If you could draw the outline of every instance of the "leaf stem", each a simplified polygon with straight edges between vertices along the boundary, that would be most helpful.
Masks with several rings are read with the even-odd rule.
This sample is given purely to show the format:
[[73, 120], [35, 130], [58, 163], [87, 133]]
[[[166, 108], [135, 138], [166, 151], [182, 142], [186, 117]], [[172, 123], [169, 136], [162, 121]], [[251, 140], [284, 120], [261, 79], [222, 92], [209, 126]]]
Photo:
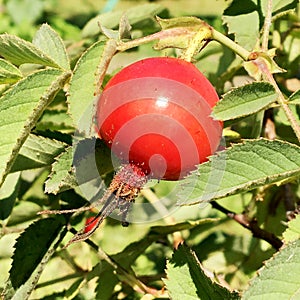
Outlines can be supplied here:
[[277, 237], [274, 234], [264, 230], [259, 227], [256, 220], [253, 219], [249, 221], [247, 216], [243, 214], [237, 214], [225, 208], [216, 202], [214, 201], [212, 202], [211, 203], [212, 207], [227, 215], [230, 218], [234, 220], [245, 228], [252, 232], [254, 238], [255, 237], [264, 240], [270, 244], [277, 250], [279, 250], [283, 244], [283, 242]]
[[[174, 217], [170, 216], [169, 217], [170, 213], [168, 210], [153, 191], [151, 189], [147, 188], [148, 189], [143, 189], [141, 190], [141, 194], [148, 200], [160, 215], [163, 218], [164, 222], [168, 225], [174, 225], [175, 221]], [[172, 233], [173, 237], [173, 245], [175, 249], [181, 244], [184, 240], [180, 231], [179, 231]]]
[[273, 85], [276, 92], [278, 96], [278, 102], [280, 106], [281, 106], [295, 133], [299, 142], [300, 142], [300, 126], [295, 117], [290, 109], [284, 96], [277, 84], [265, 61], [266, 60], [260, 59], [259, 58], [252, 62], [254, 62], [264, 75], [267, 80], [268, 81]]
[[104, 48], [104, 49], [100, 63], [97, 68], [96, 79], [96, 85], [95, 83], [96, 88], [95, 92], [95, 96], [100, 94], [101, 90], [101, 86], [103, 82], [107, 69], [111, 61], [117, 50], [117, 43], [114, 39], [109, 39], [106, 44]]
[[147, 286], [136, 277], [135, 276], [135, 275], [130, 273], [119, 264], [110, 256], [103, 251], [99, 246], [98, 249], [98, 254], [100, 258], [105, 260], [109, 265], [111, 265], [118, 274], [126, 278], [126, 282], [134, 289], [138, 292], [140, 293], [144, 293], [148, 294], [157, 295], [158, 291], [155, 289], [151, 288]]
[[182, 35], [188, 35], [190, 34], [188, 29], [181, 27], [177, 27], [175, 28], [167, 29], [147, 36], [128, 41], [129, 42], [119, 42], [117, 49], [119, 51], [125, 51], [127, 50], [141, 45], [147, 43], [161, 39], [166, 38], [171, 38], [175, 36]]
[[[89, 245], [96, 251], [98, 255], [101, 260], [105, 260], [118, 274], [124, 278], [126, 278], [126, 280], [125, 280], [132, 288], [141, 293], [146, 293], [154, 295], [155, 295], [159, 294], [157, 290], [149, 287], [139, 280], [135, 275], [130, 273], [129, 271], [124, 268], [114, 259], [101, 248], [92, 241], [88, 239], [84, 240], [84, 242], [85, 242]], [[74, 234], [78, 233], [77, 232], [74, 228], [70, 228], [70, 232]]]
[[262, 41], [261, 48], [262, 52], [266, 52], [268, 49], [268, 43], [269, 37], [270, 27], [272, 23], [272, 7], [273, 5], [272, 0], [268, 0], [267, 6], [265, 19], [263, 29]]
[[217, 41], [226, 46], [233, 51], [238, 55], [245, 61], [248, 61], [249, 57], [251, 53], [247, 50], [239, 45], [223, 34], [212, 28], [211, 29], [211, 38], [216, 41]]

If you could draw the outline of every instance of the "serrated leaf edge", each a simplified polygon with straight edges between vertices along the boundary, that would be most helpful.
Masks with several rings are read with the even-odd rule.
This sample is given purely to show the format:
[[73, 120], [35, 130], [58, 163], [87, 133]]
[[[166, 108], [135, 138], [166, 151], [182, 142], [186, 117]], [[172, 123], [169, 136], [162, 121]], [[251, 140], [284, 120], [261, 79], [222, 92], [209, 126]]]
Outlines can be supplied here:
[[[13, 164], [22, 146], [30, 133], [36, 122], [37, 122], [43, 111], [47, 106], [53, 99], [58, 91], [63, 88], [63, 87], [70, 76], [70, 72], [62, 72], [52, 83], [45, 91], [41, 96], [35, 107], [32, 111], [27, 120], [24, 124], [22, 129], [16, 142], [11, 150], [10, 156], [3, 171], [0, 178], [0, 187], [1, 187]], [[34, 74], [39, 73], [46, 72], [50, 70], [58, 70], [57, 69], [53, 69], [48, 69], [35, 72], [28, 76], [34, 76]], [[12, 86], [11, 88], [2, 95], [0, 99], [15, 87], [16, 86]], [[29, 79], [27, 77], [18, 82]]]
[[[7, 34], [9, 33], [3, 33], [5, 34], [1, 34], [0, 37], [0, 39], [2, 35], [4, 38], [9, 37], [11, 37], [17, 40], [21, 43], [25, 45], [29, 48], [32, 49], [40, 56], [41, 60], [43, 59], [41, 58], [45, 58], [45, 62], [44, 60], [45, 65], [49, 66], [50, 67], [57, 68], [61, 69], [61, 66], [60, 66], [50, 57], [40, 49], [34, 45], [34, 44], [19, 37], [15, 35]], [[47, 60], [48, 62], [48, 63], [46, 62]]]
[[[47, 187], [48, 184], [53, 177], [56, 172], [55, 170], [55, 166], [58, 164], [61, 157], [62, 156], [68, 151], [72, 149], [72, 146], [68, 146], [64, 151], [54, 158], [54, 161], [51, 166], [51, 171], [47, 178], [47, 179], [45, 182], [45, 188], [44, 192], [48, 194], [52, 194], [57, 195], [59, 192], [64, 183], [64, 178], [58, 185], [56, 190], [52, 190], [50, 191]], [[71, 167], [68, 171], [68, 175], [71, 176], [73, 176], [70, 174], [75, 174], [75, 171], [73, 166], [71, 166]]]
[[[60, 68], [66, 71], [69, 71], [70, 69], [70, 62], [69, 57], [66, 50], [65, 45], [62, 39], [57, 33], [49, 24], [45, 23], [40, 26], [39, 30], [45, 27], [46, 28], [58, 38], [60, 42], [60, 45], [64, 51], [62, 52], [64, 52], [68, 67], [66, 68], [58, 63], [53, 59], [49, 56], [50, 60], [51, 58], [55, 63]], [[44, 51], [37, 46], [34, 42], [34, 38], [32, 44], [38, 49], [44, 53]], [[45, 54], [46, 55], [48, 56], [49, 55]]]
[[[256, 82], [246, 83], [238, 87], [234, 87], [229, 91], [222, 95], [221, 99], [220, 100], [216, 105], [215, 107], [218, 107], [219, 103], [223, 103], [222, 102], [225, 98], [226, 97], [230, 96], [230, 95], [240, 89], [246, 88], [249, 86], [263, 83], [264, 84], [267, 86], [268, 85], [273, 88], [274, 92], [275, 95], [276, 93], [276, 92], [274, 88], [270, 83], [263, 81], [254, 81]], [[256, 113], [260, 111], [264, 110], [271, 106], [276, 100], [275, 98], [274, 101], [270, 103], [266, 103], [266, 105], [256, 110], [249, 113], [242, 114], [235, 117], [227, 118], [221, 118], [223, 119], [218, 118], [214, 112], [214, 108], [211, 116], [216, 120], [221, 120], [225, 121], [228, 120], [232, 120], [245, 117]]]
[[[218, 199], [221, 199], [228, 196], [236, 194], [242, 191], [251, 190], [262, 185], [271, 184], [275, 184], [281, 181], [271, 180], [273, 181], [269, 182], [270, 179], [276, 179], [275, 175], [271, 177], [267, 177], [267, 180], [264, 179], [260, 180], [256, 180], [256, 184], [252, 185], [252, 184], [247, 185], [243, 184], [237, 186], [232, 190], [228, 188], [229, 191], [224, 193], [224, 192], [220, 195], [216, 192], [212, 192], [213, 197], [206, 199], [200, 197], [195, 199], [195, 201], [186, 203], [182, 203], [180, 199], [176, 205], [183, 206], [189, 206]], [[257, 139], [252, 139], [242, 140], [242, 142], [234, 144], [224, 150], [218, 151], [213, 155], [209, 156], [207, 161], [198, 166], [200, 167], [212, 163], [213, 159], [217, 159], [219, 157], [226, 154], [227, 151], [244, 145], [252, 142], [259, 141], [265, 141], [271, 143], [275, 142], [279, 142], [283, 144], [289, 145], [295, 148], [299, 148], [300, 152], [300, 147], [296, 145], [286, 141], [280, 140], [269, 140], [265, 138], [261, 138]], [[293, 173], [289, 171], [278, 174], [281, 178], [283, 174], [291, 177], [290, 181], [294, 180], [300, 176], [300, 171]], [[187, 179], [191, 176], [200, 176], [199, 169], [192, 171], [184, 178]], [[182, 182], [182, 188], [184, 189], [186, 183]], [[284, 181], [285, 184], [288, 181]]]

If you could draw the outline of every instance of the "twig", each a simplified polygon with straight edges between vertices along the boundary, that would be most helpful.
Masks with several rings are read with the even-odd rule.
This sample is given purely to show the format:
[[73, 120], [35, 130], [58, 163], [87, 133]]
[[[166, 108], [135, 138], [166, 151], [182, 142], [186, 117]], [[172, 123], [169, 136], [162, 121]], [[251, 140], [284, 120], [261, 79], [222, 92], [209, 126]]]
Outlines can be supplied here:
[[273, 5], [272, 0], [268, 0], [266, 14], [263, 29], [262, 41], [261, 48], [262, 51], [265, 52], [268, 50], [268, 46], [269, 36], [270, 27], [272, 23], [272, 7]]
[[[141, 190], [141, 194], [148, 200], [160, 215], [162, 217], [164, 221], [167, 225], [171, 225], [175, 224], [175, 219], [171, 216], [169, 216], [170, 213], [154, 192], [150, 189], [149, 188], [147, 189], [143, 189]], [[180, 246], [178, 245], [184, 241], [181, 232], [177, 231], [172, 234], [173, 236], [173, 245], [176, 250], [178, 246]]]
[[[141, 281], [133, 274], [130, 273], [124, 268], [115, 260], [102, 249], [90, 240], [88, 239], [87, 239], [83, 241], [91, 246], [94, 250], [96, 250], [100, 258], [101, 259], [105, 260], [108, 264], [112, 266], [115, 271], [126, 279], [127, 284], [131, 286], [132, 288], [141, 293], [146, 293], [154, 295], [158, 295], [159, 291], [146, 285]], [[69, 231], [75, 234], [78, 232], [73, 228], [70, 228]]]
[[238, 55], [245, 61], [248, 61], [251, 53], [247, 50], [233, 41], [229, 38], [223, 34], [219, 32], [213, 28], [211, 28], [211, 38], [216, 41], [217, 41], [223, 45], [224, 45], [230, 49]]
[[174, 28], [173, 28], [157, 32], [153, 34], [143, 37], [132, 40], [125, 42], [119, 42], [117, 48], [118, 51], [125, 51], [132, 48], [139, 46], [143, 44], [163, 39], [180, 35], [190, 35], [189, 29], [178, 27]]
[[266, 60], [261, 59], [257, 58], [259, 59], [253, 60], [253, 61], [264, 75], [267, 81], [271, 83], [273, 86], [278, 96], [278, 102], [280, 106], [281, 106], [295, 133], [299, 142], [300, 142], [300, 126], [292, 112], [289, 107], [285, 98], [277, 84], [265, 61]]
[[256, 220], [248, 220], [247, 216], [243, 214], [237, 214], [225, 208], [216, 202], [214, 201], [212, 202], [211, 203], [212, 207], [220, 211], [225, 214], [230, 218], [234, 220], [245, 228], [252, 232], [253, 236], [257, 238], [261, 239], [267, 242], [273, 246], [276, 250], [279, 250], [283, 244], [283, 242], [277, 237], [274, 234], [264, 230], [259, 227]]
[[37, 284], [36, 289], [47, 287], [47, 286], [51, 286], [58, 283], [63, 283], [61, 282], [66, 281], [77, 278], [82, 278], [82, 273], [72, 273], [74, 274], [63, 275], [65, 276], [55, 278], [41, 283]]
[[117, 273], [125, 278], [126, 278], [126, 282], [134, 289], [138, 292], [141, 293], [156, 295], [159, 293], [156, 289], [148, 287], [133, 274], [129, 272], [124, 268], [116, 261], [99, 247], [98, 248], [98, 254], [100, 258], [105, 260], [108, 264], [112, 266]]

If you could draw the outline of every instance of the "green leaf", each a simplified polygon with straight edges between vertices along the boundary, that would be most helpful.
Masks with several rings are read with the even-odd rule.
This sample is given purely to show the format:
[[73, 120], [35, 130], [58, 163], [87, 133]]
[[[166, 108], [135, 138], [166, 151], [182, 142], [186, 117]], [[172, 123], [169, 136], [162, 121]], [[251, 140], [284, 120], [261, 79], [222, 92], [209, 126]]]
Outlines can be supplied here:
[[69, 73], [62, 74], [61, 70], [53, 69], [47, 69], [32, 74], [18, 82], [0, 98], [0, 109], [1, 113], [0, 132], [1, 137], [0, 144], [0, 186], [1, 186], [13, 163], [20, 149], [45, 108], [53, 99], [57, 93], [63, 86], [69, 77]]
[[33, 39], [33, 44], [41, 50], [46, 54], [58, 65], [63, 69], [70, 70], [70, 65], [67, 53], [64, 44], [62, 40], [56, 32], [47, 24], [43, 24], [40, 28], [36, 33]]
[[73, 122], [71, 118], [67, 113], [65, 110], [47, 109], [43, 114], [36, 126], [36, 130], [39, 131], [45, 131], [49, 130], [54, 131], [58, 131], [64, 133], [73, 133], [74, 131]]
[[[121, 18], [124, 13], [124, 10], [118, 10], [120, 11], [115, 11], [102, 14], [90, 20], [85, 26], [82, 31], [82, 36], [85, 38], [100, 34], [99, 23], [106, 28], [115, 29], [118, 27]], [[125, 11], [130, 24], [132, 26], [138, 23], [147, 19], [152, 18], [158, 14], [163, 10], [163, 7], [159, 5], [154, 3], [149, 4], [137, 5], [131, 7]]]
[[[249, 12], [242, 14], [235, 14], [231, 13], [230, 15], [226, 15], [226, 9], [222, 18], [225, 24], [227, 25], [229, 34], [234, 34], [235, 38], [235, 42], [236, 42], [241, 46], [248, 50], [252, 50], [255, 46], [258, 41], [259, 37], [259, 16], [257, 12], [252, 10], [252, 1], [248, 0], [249, 1], [243, 1], [242, 5], [246, 8], [249, 3]], [[241, 2], [237, 0], [232, 3]], [[249, 30], [249, 24], [251, 24], [251, 28]]]
[[16, 242], [12, 265], [10, 271], [10, 279], [13, 287], [16, 289], [18, 288], [27, 281], [35, 269], [39, 264], [53, 242], [57, 237], [62, 227], [62, 221], [61, 217], [41, 219], [34, 223], [29, 226], [21, 235]]
[[119, 281], [119, 278], [118, 278], [124, 269], [128, 270], [138, 257], [154, 242], [160, 239], [164, 235], [149, 231], [145, 237], [137, 241], [130, 244], [122, 251], [118, 253], [111, 256], [111, 257], [117, 264], [115, 269], [105, 261], [100, 262], [101, 269], [100, 273], [98, 268], [94, 268], [88, 275], [91, 279], [95, 276], [99, 276], [97, 287], [96, 286], [97, 299], [110, 300], [112, 292]]
[[239, 295], [234, 292], [232, 293], [228, 290], [215, 282], [213, 282], [211, 278], [207, 277], [195, 253], [185, 245], [183, 243], [174, 253], [171, 260], [167, 264], [167, 279], [164, 280], [170, 296], [173, 300], [192, 299], [210, 300], [211, 299], [217, 300], [230, 299], [240, 299]]
[[95, 290], [96, 294], [96, 299], [106, 300], [110, 300], [116, 285], [118, 284], [119, 280], [112, 267], [107, 264], [106, 262], [103, 262], [102, 267], [101, 273], [97, 282], [97, 286]]
[[18, 66], [22, 64], [27, 63], [38, 64], [57, 68], [61, 68], [54, 60], [39, 49], [31, 43], [20, 38], [16, 36], [8, 34], [2, 34], [0, 37], [0, 55], [14, 64]]
[[[206, 219], [193, 222], [184, 222], [172, 225], [166, 226], [154, 226], [149, 229], [151, 230], [147, 232], [144, 237], [137, 241], [130, 244], [122, 251], [116, 254], [111, 256], [118, 265], [125, 269], [129, 269], [140, 255], [153, 243], [165, 237], [169, 234], [171, 234], [178, 231], [187, 230], [203, 225], [204, 226], [208, 223], [218, 221], [215, 219]], [[95, 267], [88, 275], [91, 279], [95, 276], [99, 276], [98, 284], [96, 289], [97, 295], [96, 299], [110, 299], [112, 291], [119, 281], [117, 277], [116, 273], [111, 265], [108, 265], [106, 261], [102, 261], [101, 264], [101, 274], [99, 274], [99, 270]]]
[[[231, 33], [235, 35], [235, 41], [240, 45], [248, 50], [253, 50], [259, 41], [260, 31], [264, 21], [264, 17], [266, 14], [268, 0], [244, 0], [242, 1], [238, 0], [234, 0], [224, 12], [224, 14], [222, 18], [224, 22], [228, 27], [228, 33], [231, 34]], [[273, 0], [272, 3], [272, 17], [279, 15], [291, 9], [297, 8], [298, 0]], [[249, 28], [249, 24], [251, 24], [251, 28]]]
[[182, 190], [178, 192], [179, 202], [182, 205], [189, 205], [220, 198], [230, 195], [251, 190], [252, 189], [269, 184], [279, 183], [284, 180], [300, 176], [300, 149], [298, 146], [281, 141], [272, 141], [264, 139], [258, 140], [247, 140], [240, 144], [233, 145], [232, 147], [218, 153], [210, 158], [209, 161], [198, 166], [198, 170], [193, 173], [181, 182]]
[[78, 192], [88, 199], [92, 199], [95, 194], [101, 189], [102, 175], [105, 175], [114, 171], [111, 159], [110, 160], [111, 153], [110, 149], [106, 146], [102, 140], [97, 139], [86, 139], [82, 140], [70, 147], [63, 153], [57, 157], [55, 162], [52, 166], [52, 170], [48, 180], [46, 181], [45, 188], [45, 192], [55, 194], [73, 188], [80, 186]]
[[92, 200], [94, 196], [99, 197], [99, 191], [103, 191], [104, 183], [102, 175], [106, 175], [113, 172], [114, 168], [112, 163], [111, 156], [112, 155], [110, 150], [105, 144], [102, 140], [93, 138], [91, 139], [85, 139], [73, 144], [73, 156], [69, 158], [73, 166], [74, 171], [73, 175], [76, 176], [76, 181], [79, 187], [77, 192], [81, 195], [88, 200]]
[[235, 16], [242, 14], [248, 14], [253, 12], [257, 10], [257, 1], [249, 0], [245, 0], [242, 2], [238, 0], [233, 0], [229, 6], [224, 11], [224, 15]]
[[0, 205], [1, 209], [0, 210], [0, 220], [4, 220], [9, 217], [10, 214], [13, 208], [15, 201], [17, 197], [19, 188], [19, 184], [20, 172], [18, 172], [13, 174], [9, 174], [5, 183], [1, 188], [0, 191]]
[[233, 89], [224, 95], [221, 101], [219, 101], [213, 110], [213, 117], [220, 120], [230, 120], [246, 116], [257, 112], [268, 107], [272, 103], [276, 101], [277, 95], [274, 88], [271, 84], [264, 82], [255, 82]]
[[283, 43], [283, 49], [285, 53], [288, 57], [288, 61], [293, 64], [293, 63], [297, 64], [293, 67], [297, 68], [298, 63], [296, 59], [300, 56], [300, 31], [296, 29], [290, 32], [284, 40]]
[[300, 105], [300, 90], [299, 90], [295, 92], [289, 97], [289, 104], [293, 104]]
[[12, 167], [11, 172], [21, 171], [24, 170], [38, 168], [50, 165], [54, 162], [54, 158], [62, 152], [65, 148], [65, 144], [56, 140], [43, 137], [32, 134], [30, 134], [21, 148], [19, 153]]
[[[39, 226], [35, 226], [34, 230], [31, 230], [30, 235], [33, 234], [33, 240], [27, 241], [25, 244], [23, 240], [22, 242], [24, 245], [24, 250], [28, 251], [24, 253], [21, 249], [16, 249], [15, 252], [19, 252], [18, 255], [18, 260], [23, 258], [25, 260], [17, 263], [21, 264], [15, 267], [23, 272], [25, 270], [23, 281], [28, 277], [28, 278], [20, 287], [16, 286], [13, 280], [16, 278], [10, 276], [3, 291], [1, 295], [6, 299], [17, 300], [21, 299], [23, 300], [27, 300], [36, 287], [41, 275], [54, 253], [54, 252], [64, 237], [67, 231], [63, 231], [59, 236], [58, 240], [55, 239], [56, 235], [51, 233], [56, 229], [58, 234], [57, 220], [53, 222], [49, 222], [44, 220], [40, 220], [44, 230], [48, 231], [46, 227], [47, 224], [53, 226], [53, 228], [50, 228], [50, 234], [49, 236], [42, 231], [43, 237], [46, 235], [49, 243], [50, 244], [52, 238], [54, 240], [50, 248], [40, 248], [40, 254], [37, 254], [39, 247], [33, 247], [31, 242], [34, 242], [34, 232], [39, 233]], [[39, 263], [29, 275], [28, 269], [26, 275], [26, 268], [33, 269], [29, 262], [33, 258], [37, 258], [36, 263]], [[30, 254], [33, 253], [33, 248], [37, 250], [34, 254], [35, 257], [31, 257]], [[20, 238], [21, 240], [23, 235], [27, 235], [26, 239], [30, 237], [25, 231]], [[19, 277], [17, 274], [17, 279], [22, 279], [22, 275], [21, 272]], [[33, 223], [28, 229], [33, 226], [37, 223]], [[41, 246], [45, 246], [46, 243], [42, 243]], [[41, 257], [42, 252], [46, 253]], [[15, 273], [19, 270], [16, 270]], [[63, 225], [59, 225], [60, 227]]]
[[[168, 19], [162, 19], [157, 17], [157, 21], [163, 30], [170, 30], [174, 29], [173, 34], [166, 35], [165, 37], [162, 36], [154, 47], [155, 50], [160, 50], [171, 47], [174, 47], [182, 49], [188, 48], [191, 44], [195, 42], [194, 40], [196, 35], [202, 30], [203, 36], [210, 35], [210, 28], [208, 24], [198, 18], [194, 17], [180, 17]], [[180, 30], [177, 29], [180, 28]]]
[[53, 15], [52, 17], [51, 15], [51, 26], [58, 32], [59, 32], [63, 40], [70, 41], [79, 41], [81, 38], [81, 31], [79, 27], [75, 24], [73, 23], [71, 24], [66, 18], [62, 19], [61, 16], [57, 15]]
[[[71, 299], [75, 297], [75, 299], [77, 295], [80, 294], [80, 291], [85, 282], [85, 279], [82, 277], [81, 277], [75, 281], [67, 290], [64, 291], [66, 292], [62, 295], [61, 296], [66, 299]], [[51, 299], [59, 299], [53, 295], [52, 294], [53, 298]]]
[[[272, 16], [276, 16], [274, 15], [280, 14], [285, 11], [287, 11], [291, 9], [295, 9], [299, 3], [299, 1], [297, 0], [273, 0], [272, 3]], [[260, 4], [263, 15], [266, 15], [267, 4], [268, 0], [261, 0], [261, 2]]]
[[92, 129], [93, 131], [93, 126], [92, 122], [95, 114], [94, 108], [95, 96], [100, 93], [100, 87], [106, 71], [106, 69], [115, 51], [115, 42], [109, 40], [106, 44], [103, 42], [98, 42], [92, 45], [81, 57], [76, 64], [73, 75], [70, 82], [70, 87], [68, 100], [69, 108], [69, 112], [73, 120], [74, 126], [80, 131], [86, 131], [88, 136]]
[[300, 239], [300, 215], [298, 214], [295, 219], [292, 220], [288, 222], [288, 227], [283, 234], [284, 241], [287, 243], [293, 241]]
[[267, 300], [271, 299], [278, 300], [284, 300], [299, 299], [300, 293], [300, 240], [289, 244], [275, 255], [274, 257], [267, 261], [264, 267], [259, 271], [257, 276], [250, 282], [250, 287], [243, 293], [242, 299], [249, 300]]
[[8, 84], [17, 82], [18, 80], [22, 78], [22, 75], [19, 69], [14, 66], [14, 65], [3, 59], [0, 59], [0, 84]]
[[51, 193], [56, 194], [59, 192], [61, 192], [77, 186], [76, 180], [72, 171], [73, 149], [74, 148], [70, 147], [56, 158], [56, 162], [52, 166], [51, 175], [50, 173], [49, 178], [45, 183], [45, 193]]

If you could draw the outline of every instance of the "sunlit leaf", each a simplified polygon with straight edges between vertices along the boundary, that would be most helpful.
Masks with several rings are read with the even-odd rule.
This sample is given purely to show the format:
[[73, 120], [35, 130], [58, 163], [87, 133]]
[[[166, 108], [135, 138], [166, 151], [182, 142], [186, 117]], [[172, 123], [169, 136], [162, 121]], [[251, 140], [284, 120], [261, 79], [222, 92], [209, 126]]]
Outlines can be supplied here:
[[250, 286], [243, 295], [241, 299], [250, 300], [262, 300], [277, 299], [283, 300], [298, 299], [300, 295], [300, 240], [289, 244], [275, 255], [275, 256], [266, 262], [264, 267], [259, 271], [257, 276], [250, 282]]
[[16, 84], [1, 97], [0, 102], [1, 119], [0, 126], [0, 133], [1, 137], [0, 144], [0, 185], [2, 184], [4, 179], [8, 173], [22, 145], [44, 110], [47, 106], [54, 98], [57, 93], [63, 86], [70, 74], [62, 74], [62, 72], [56, 69], [47, 69], [32, 74], [21, 80]]
[[118, 27], [121, 17], [125, 12], [129, 21], [130, 25], [134, 25], [141, 21], [143, 21], [148, 18], [152, 18], [158, 14], [163, 10], [163, 7], [157, 4], [153, 3], [148, 3], [150, 4], [136, 5], [129, 8], [125, 11], [123, 10], [115, 11], [104, 13], [92, 19], [87, 23], [83, 29], [82, 34], [84, 38], [96, 35], [100, 33], [99, 22], [103, 26], [107, 28], [114, 29]]
[[111, 58], [116, 51], [114, 41], [108, 41], [107, 43], [97, 42], [90, 47], [81, 57], [76, 64], [73, 75], [70, 82], [70, 87], [68, 100], [69, 112], [73, 120], [74, 126], [80, 131], [85, 131], [87, 136], [93, 131], [93, 120], [95, 113], [94, 108], [95, 96], [100, 93], [101, 84], [105, 74], [106, 70]]
[[[277, 14], [279, 14], [285, 11], [287, 11], [291, 9], [295, 9], [299, 3], [299, 1], [297, 0], [273, 0], [272, 3], [272, 14], [273, 16]], [[268, 4], [268, 0], [261, 0], [260, 4], [263, 15], [266, 15], [267, 6]]]
[[246, 116], [257, 112], [267, 107], [272, 103], [276, 101], [277, 97], [274, 87], [270, 84], [266, 82], [254, 82], [231, 90], [230, 92], [226, 93], [213, 109], [213, 115], [216, 119], [223, 120], [228, 120]]
[[3, 59], [0, 59], [0, 84], [13, 83], [17, 82], [18, 80], [22, 78], [22, 75], [19, 69], [9, 62]]
[[[260, 23], [259, 16], [258, 12], [254, 10], [256, 10], [256, 5], [250, 0], [242, 1], [236, 0], [231, 3], [229, 8], [225, 10], [222, 18], [224, 22], [227, 25], [229, 34], [234, 34], [236, 42], [240, 45], [248, 50], [252, 50], [258, 41], [260, 28], [259, 27]], [[249, 30], [249, 24], [251, 24], [251, 30]], [[241, 10], [244, 12], [241, 14]]]
[[261, 139], [259, 140], [248, 140], [241, 144], [237, 144], [226, 150], [222, 151], [211, 157], [209, 161], [198, 166], [198, 170], [194, 172], [182, 181], [182, 185], [183, 191], [178, 193], [180, 205], [189, 205], [224, 197], [233, 194], [247, 191], [268, 184], [274, 184], [286, 179], [300, 176], [300, 149], [298, 146], [281, 141], [273, 141]]
[[300, 103], [300, 90], [299, 90], [295, 92], [289, 97], [289, 104], [294, 104], [299, 105]]
[[45, 186], [45, 193], [51, 193], [56, 194], [65, 190], [67, 190], [73, 187], [73, 188], [77, 186], [75, 177], [73, 172], [72, 174], [72, 166], [73, 150], [70, 146], [67, 150], [57, 157], [52, 167], [52, 170], [48, 180], [46, 181]]
[[0, 55], [12, 63], [19, 66], [20, 65], [26, 63], [38, 64], [53, 67], [60, 67], [52, 58], [48, 56], [38, 48], [31, 43], [20, 38], [16, 36], [8, 34], [2, 34], [0, 37]]
[[54, 158], [62, 152], [65, 148], [65, 144], [61, 142], [51, 139], [36, 135], [30, 134], [26, 140], [19, 153], [12, 167], [11, 172], [21, 171], [24, 170], [38, 168], [50, 165], [54, 162]]
[[290, 221], [289, 221], [287, 225], [288, 227], [283, 234], [284, 241], [287, 243], [293, 241], [300, 239], [300, 216], [298, 213], [295, 218]]
[[196, 255], [193, 251], [183, 244], [179, 246], [179, 247], [174, 253], [171, 260], [167, 264], [167, 277], [164, 281], [172, 300], [192, 299], [196, 300], [198, 299], [205, 300], [216, 299], [214, 300], [233, 299], [240, 299], [239, 295], [235, 292], [231, 292], [215, 282], [205, 274], [203, 268]]
[[66, 70], [70, 69], [69, 61], [64, 44], [62, 40], [56, 32], [47, 24], [43, 24], [40, 28], [36, 33], [33, 40], [33, 44], [45, 53], [62, 68]]

